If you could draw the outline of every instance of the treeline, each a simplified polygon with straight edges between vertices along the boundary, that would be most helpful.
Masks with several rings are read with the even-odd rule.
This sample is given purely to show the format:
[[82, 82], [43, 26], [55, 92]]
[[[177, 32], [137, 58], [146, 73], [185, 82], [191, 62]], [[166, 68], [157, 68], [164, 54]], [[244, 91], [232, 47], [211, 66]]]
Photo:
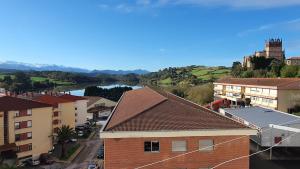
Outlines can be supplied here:
[[0, 79], [0, 87], [13, 92], [20, 93], [28, 91], [32, 91], [35, 89], [41, 89], [52, 88], [56, 85], [54, 82], [50, 82], [48, 79], [44, 81], [40, 82], [41, 81], [32, 81], [29, 75], [23, 72], [16, 72], [10, 75], [4, 75], [2, 79], [1, 81]]
[[11, 91], [19, 93], [29, 91], [35, 91], [54, 88], [58, 86], [67, 85], [92, 84], [105, 84], [122, 83], [126, 84], [135, 85], [139, 83], [139, 75], [134, 74], [120, 75], [100, 74], [92, 75], [88, 73], [75, 73], [71, 72], [51, 71], [18, 71], [16, 72], [10, 72], [2, 73], [2, 78], [0, 78], [0, 87], [5, 89]]
[[97, 96], [101, 97], [114, 101], [118, 101], [124, 92], [131, 90], [133, 89], [130, 87], [116, 87], [108, 89], [99, 87], [97, 86], [89, 86], [91, 87], [86, 87], [85, 90], [84, 96]]
[[231, 73], [233, 77], [250, 78], [256, 77], [261, 78], [267, 77], [270, 78], [278, 77], [289, 78], [300, 77], [300, 66], [297, 66], [287, 65], [283, 62], [273, 59], [261, 57], [252, 57], [251, 60], [252, 67], [250, 68], [246, 68], [248, 67], [244, 66], [239, 62], [233, 62], [232, 69]]

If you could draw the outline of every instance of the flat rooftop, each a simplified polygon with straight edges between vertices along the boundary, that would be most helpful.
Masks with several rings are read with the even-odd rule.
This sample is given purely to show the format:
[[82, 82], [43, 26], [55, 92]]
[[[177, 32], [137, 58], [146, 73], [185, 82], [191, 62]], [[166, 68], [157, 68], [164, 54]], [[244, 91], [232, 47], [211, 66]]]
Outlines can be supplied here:
[[226, 113], [228, 113], [234, 116], [236, 116], [258, 127], [259, 128], [268, 127], [270, 123], [271, 124], [279, 125], [288, 124], [293, 124], [300, 123], [300, 117], [286, 113], [275, 110], [273, 110], [257, 106], [252, 107], [238, 108], [233, 109], [233, 108], [224, 109]]

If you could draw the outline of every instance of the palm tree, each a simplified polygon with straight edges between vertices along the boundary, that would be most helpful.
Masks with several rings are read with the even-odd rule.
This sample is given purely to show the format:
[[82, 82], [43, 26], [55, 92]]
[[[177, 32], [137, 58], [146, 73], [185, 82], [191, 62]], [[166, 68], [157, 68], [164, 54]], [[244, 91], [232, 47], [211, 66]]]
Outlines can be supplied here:
[[5, 165], [0, 166], [1, 169], [16, 169], [16, 167], [12, 165], [11, 166], [7, 164], [3, 164]]
[[69, 126], [63, 125], [62, 127], [58, 129], [57, 136], [58, 144], [62, 145], [61, 146], [61, 157], [65, 157], [66, 152], [65, 145], [67, 141], [74, 137], [75, 133], [74, 129]]

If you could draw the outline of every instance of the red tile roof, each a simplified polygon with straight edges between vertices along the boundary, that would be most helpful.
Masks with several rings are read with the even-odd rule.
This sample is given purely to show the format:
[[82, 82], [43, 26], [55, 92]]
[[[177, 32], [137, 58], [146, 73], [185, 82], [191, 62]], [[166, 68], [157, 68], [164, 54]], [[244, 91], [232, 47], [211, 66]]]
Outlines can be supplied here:
[[298, 57], [291, 57], [286, 60], [300, 60], [300, 56], [296, 56]]
[[235, 84], [243, 85], [256, 86], [261, 86], [276, 87], [279, 89], [300, 89], [300, 78], [224, 78], [219, 80], [215, 83]]
[[72, 102], [74, 101], [66, 100], [67, 99], [60, 98], [56, 96], [47, 95], [44, 95], [34, 98], [34, 100], [45, 103], [50, 104], [53, 106], [57, 107], [59, 103], [63, 103]]
[[85, 100], [89, 100], [83, 97], [77, 96], [76, 96], [68, 94], [65, 94], [58, 97], [60, 98], [71, 101]]
[[186, 130], [209, 129], [228, 129], [247, 128], [247, 127], [239, 123], [203, 107], [168, 93], [153, 90], [147, 87], [140, 89], [126, 92], [120, 100], [109, 121], [104, 131], [142, 131], [165, 130]]
[[36, 108], [51, 107], [52, 107], [52, 105], [35, 101], [24, 99], [8, 96], [2, 96], [4, 97], [0, 97], [0, 111], [7, 111], [20, 110]]

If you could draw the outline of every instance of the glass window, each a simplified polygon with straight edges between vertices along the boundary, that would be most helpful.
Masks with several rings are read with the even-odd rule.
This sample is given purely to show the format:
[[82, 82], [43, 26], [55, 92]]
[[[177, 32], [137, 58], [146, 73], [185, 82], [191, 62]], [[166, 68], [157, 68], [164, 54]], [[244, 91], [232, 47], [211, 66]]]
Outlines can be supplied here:
[[32, 127], [32, 121], [27, 121], [27, 127]]
[[27, 138], [30, 139], [32, 138], [32, 133], [30, 132], [27, 133]]
[[159, 146], [159, 142], [157, 141], [145, 141], [144, 144], [144, 151], [147, 152], [159, 152], [160, 148]]
[[21, 140], [20, 134], [16, 134], [15, 137], [15, 141], [20, 141], [20, 138]]
[[29, 151], [32, 150], [32, 144], [28, 144], [28, 149]]
[[207, 139], [205, 140], [200, 140], [199, 143], [199, 150], [202, 151], [210, 151], [214, 150], [214, 145], [213, 147], [214, 144], [212, 139]]
[[15, 112], [15, 117], [19, 117], [20, 116], [20, 112], [18, 111]]
[[20, 129], [20, 122], [15, 122], [15, 129]]
[[172, 141], [172, 151], [175, 152], [182, 152], [187, 151], [187, 145], [186, 141]]
[[28, 111], [27, 109], [27, 115], [30, 115], [28, 116], [32, 115], [32, 112], [30, 108]]

